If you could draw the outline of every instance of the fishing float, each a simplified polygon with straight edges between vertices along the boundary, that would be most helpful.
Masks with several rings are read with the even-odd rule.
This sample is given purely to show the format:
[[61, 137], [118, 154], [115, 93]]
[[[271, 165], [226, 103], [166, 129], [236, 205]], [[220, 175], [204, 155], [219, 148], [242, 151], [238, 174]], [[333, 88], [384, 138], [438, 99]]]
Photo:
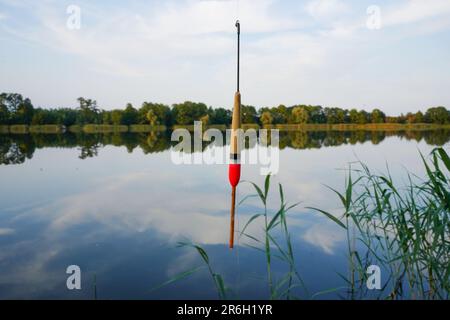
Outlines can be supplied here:
[[239, 130], [241, 126], [241, 96], [239, 87], [240, 73], [240, 23], [238, 19], [235, 25], [237, 29], [237, 90], [234, 96], [234, 104], [232, 116], [231, 136], [230, 145], [230, 153], [229, 176], [229, 181], [232, 188], [231, 198], [230, 227], [230, 233], [229, 246], [232, 250], [234, 246], [234, 237], [235, 215], [236, 188], [239, 183], [241, 174], [240, 151], [240, 147], [238, 141]]

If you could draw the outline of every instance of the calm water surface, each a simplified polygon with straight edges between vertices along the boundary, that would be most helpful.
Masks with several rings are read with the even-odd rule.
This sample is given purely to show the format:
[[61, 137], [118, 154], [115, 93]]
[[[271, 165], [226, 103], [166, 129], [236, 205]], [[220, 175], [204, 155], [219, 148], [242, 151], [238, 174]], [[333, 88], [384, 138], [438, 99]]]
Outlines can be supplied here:
[[[238, 298], [265, 298], [269, 297], [265, 273], [264, 255], [240, 242], [234, 251], [227, 249], [230, 193], [226, 165], [176, 165], [171, 162], [170, 134], [165, 133], [97, 135], [0, 135], [0, 299], [23, 298], [93, 299], [95, 279], [99, 299], [177, 299], [218, 298], [205, 269], [184, 280], [157, 290], [151, 289], [178, 273], [202, 264], [201, 260], [194, 250], [176, 247], [177, 241], [188, 239], [201, 244], [210, 254], [214, 269], [223, 276]], [[406, 169], [420, 175], [424, 173], [418, 152], [428, 153], [437, 145], [446, 145], [450, 135], [447, 131], [409, 133], [329, 132], [294, 132], [281, 134], [280, 171], [273, 179], [269, 205], [274, 211], [280, 203], [275, 182], [284, 185], [285, 196], [291, 203], [302, 201], [301, 205], [291, 212], [290, 225], [298, 269], [312, 293], [345, 285], [336, 273], [347, 273], [345, 233], [336, 225], [304, 207], [319, 207], [337, 214], [342, 213], [339, 201], [324, 185], [330, 185], [341, 191], [344, 187], [345, 170], [350, 162], [361, 160], [374, 170], [385, 171], [387, 162], [395, 181], [406, 181]], [[69, 291], [66, 287], [66, 267], [75, 264], [82, 269], [82, 290]], [[238, 229], [253, 215], [261, 211], [261, 205], [255, 198], [238, 207]], [[256, 165], [243, 165], [243, 179], [262, 184], [264, 179]], [[254, 193], [248, 184], [240, 184], [238, 198]], [[274, 268], [276, 277], [287, 269], [275, 262]], [[320, 298], [340, 298], [337, 293], [329, 293]], [[255, 236], [262, 231], [256, 226], [249, 231]]]

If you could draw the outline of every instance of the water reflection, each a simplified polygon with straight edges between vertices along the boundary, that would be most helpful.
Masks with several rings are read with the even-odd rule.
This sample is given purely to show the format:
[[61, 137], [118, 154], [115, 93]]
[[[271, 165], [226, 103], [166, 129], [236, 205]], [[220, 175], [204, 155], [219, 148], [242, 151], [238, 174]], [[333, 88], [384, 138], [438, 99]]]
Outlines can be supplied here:
[[[125, 146], [129, 154], [138, 147], [146, 154], [161, 152], [169, 149], [179, 142], [171, 142], [171, 131], [153, 132], [147, 133], [130, 133], [96, 134], [76, 133], [52, 134], [0, 135], [0, 164], [9, 165], [24, 163], [27, 159], [31, 159], [36, 149], [49, 148], [77, 148], [79, 152], [79, 158], [84, 159], [98, 156], [100, 149], [108, 145], [117, 146]], [[394, 136], [408, 141], [412, 140], [418, 142], [423, 140], [429, 145], [442, 146], [450, 140], [450, 130], [444, 129], [437, 130], [417, 131], [280, 131], [280, 150], [287, 148], [298, 149], [309, 149], [363, 143], [370, 141], [374, 146], [388, 138]], [[215, 142], [203, 141], [203, 150]], [[246, 148], [254, 148], [246, 141]]]
[[[92, 280], [96, 275], [98, 296], [102, 299], [130, 298], [155, 299], [217, 298], [214, 288], [206, 273], [200, 273], [188, 279], [154, 292], [149, 290], [177, 273], [200, 265], [199, 257], [193, 251], [175, 248], [176, 241], [186, 238], [199, 243], [207, 249], [215, 268], [236, 291], [240, 298], [268, 298], [267, 284], [263, 280], [265, 272], [264, 256], [239, 242], [238, 250], [232, 252], [227, 248], [229, 215], [229, 190], [226, 165], [176, 166], [170, 160], [170, 132], [156, 132], [149, 134], [0, 135], [1, 163], [17, 165], [0, 165], [0, 298], [93, 298]], [[420, 175], [423, 168], [417, 148], [425, 154], [435, 146], [449, 141], [449, 131], [438, 130], [418, 132], [280, 132], [280, 171], [273, 179], [269, 208], [273, 214], [279, 207], [277, 183], [283, 183], [286, 199], [291, 202], [303, 201], [290, 215], [290, 225], [298, 269], [312, 293], [346, 285], [336, 273], [346, 274], [348, 265], [345, 253], [345, 236], [340, 227], [308, 210], [308, 206], [319, 207], [333, 213], [342, 214], [340, 201], [323, 184], [342, 189], [345, 173], [335, 169], [344, 167], [357, 156], [372, 168], [383, 170], [388, 161], [394, 180], [402, 176], [403, 166]], [[83, 272], [82, 291], [66, 290], [66, 266], [79, 264]], [[248, 219], [261, 209], [261, 203], [253, 197], [238, 208], [237, 228], [242, 227]], [[259, 173], [259, 167], [246, 164], [243, 169], [243, 179], [261, 184], [263, 179]], [[255, 192], [249, 184], [241, 184], [238, 191], [238, 199]], [[284, 270], [274, 261], [273, 270], [278, 277]], [[262, 229], [255, 224], [248, 232], [256, 236]], [[335, 293], [320, 298], [339, 298]]]

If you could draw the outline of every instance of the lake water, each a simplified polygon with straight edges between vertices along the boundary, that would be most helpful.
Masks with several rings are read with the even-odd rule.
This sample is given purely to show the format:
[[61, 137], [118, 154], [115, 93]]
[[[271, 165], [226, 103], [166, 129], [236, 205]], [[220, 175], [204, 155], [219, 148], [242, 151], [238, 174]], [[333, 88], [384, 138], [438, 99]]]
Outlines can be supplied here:
[[[206, 270], [202, 270], [184, 279], [156, 290], [152, 289], [179, 273], [203, 264], [196, 250], [176, 247], [177, 241], [187, 239], [197, 243], [207, 250], [215, 272], [221, 273], [236, 298], [255, 299], [269, 297], [265, 271], [265, 257], [261, 252], [245, 245], [244, 239], [238, 239], [235, 250], [228, 249], [230, 192], [226, 165], [175, 165], [171, 160], [170, 132], [145, 134], [128, 134], [0, 135], [0, 299], [20, 298], [33, 299], [93, 299], [95, 289], [98, 299], [214, 299], [218, 296]], [[450, 138], [450, 131], [436, 131], [388, 133], [382, 132], [292, 132], [280, 134], [280, 168], [272, 183], [269, 204], [272, 213], [279, 206], [278, 183], [283, 185], [286, 199], [291, 203], [302, 201], [290, 214], [289, 224], [298, 270], [305, 282], [309, 292], [314, 293], [345, 285], [337, 273], [348, 273], [345, 232], [331, 221], [305, 207], [312, 206], [340, 214], [342, 210], [339, 200], [325, 185], [344, 190], [345, 170], [350, 163], [360, 160], [374, 170], [384, 172], [387, 163], [394, 179], [400, 184], [405, 181], [407, 171], [422, 175], [423, 169], [419, 153], [428, 154], [436, 145], [445, 145]], [[237, 208], [237, 230], [253, 215], [262, 211], [262, 204], [252, 197]], [[81, 290], [68, 290], [66, 268], [70, 265], [79, 265], [82, 272]], [[262, 185], [264, 180], [257, 165], [243, 165], [242, 179]], [[240, 183], [238, 190], [238, 200], [254, 192], [250, 184]], [[274, 272], [277, 278], [287, 267], [275, 261]], [[332, 292], [319, 298], [339, 298], [343, 293]], [[255, 225], [248, 231], [257, 236], [262, 230]]]

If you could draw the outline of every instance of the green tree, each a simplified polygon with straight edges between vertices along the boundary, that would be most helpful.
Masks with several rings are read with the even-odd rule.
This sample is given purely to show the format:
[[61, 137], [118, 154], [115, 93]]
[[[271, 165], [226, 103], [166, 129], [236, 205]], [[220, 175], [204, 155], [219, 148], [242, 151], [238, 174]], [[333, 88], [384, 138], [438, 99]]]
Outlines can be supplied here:
[[242, 117], [241, 119], [243, 124], [253, 124], [257, 123], [258, 119], [258, 114], [255, 107], [253, 106], [246, 105], [242, 105], [241, 108], [241, 113]]
[[179, 104], [174, 104], [172, 110], [173, 117], [176, 123], [182, 125], [192, 125], [196, 121], [207, 114], [208, 110], [207, 106], [203, 103], [196, 103], [189, 101]]
[[138, 113], [137, 109], [134, 108], [131, 103], [128, 103], [125, 109], [122, 114], [122, 124], [126, 125], [130, 125], [138, 123]]
[[288, 122], [288, 119], [290, 115], [289, 112], [288, 108], [284, 105], [279, 105], [278, 107], [274, 108], [271, 109], [271, 113], [274, 120], [274, 123], [285, 124]]
[[44, 119], [42, 113], [38, 112], [35, 112], [32, 119], [31, 124], [32, 125], [39, 125], [44, 123]]
[[268, 111], [266, 111], [261, 114], [260, 119], [261, 124], [265, 125], [269, 125], [272, 124], [273, 120], [271, 113]]
[[396, 117], [397, 123], [404, 124], [408, 121], [407, 120], [406, 114], [405, 116], [402, 112], [400, 115]]
[[346, 112], [342, 109], [338, 108], [325, 108], [324, 111], [327, 121], [327, 123], [331, 124], [335, 124], [344, 123], [345, 121], [346, 116]]
[[378, 109], [374, 109], [371, 114], [371, 122], [374, 123], [384, 123], [385, 121], [386, 116], [385, 115], [382, 111]]
[[9, 118], [10, 118], [8, 109], [7, 108], [5, 105], [4, 106], [1, 100], [0, 101], [0, 124], [2, 124], [4, 125], [9, 123]]
[[15, 114], [13, 115], [14, 123], [23, 124], [30, 124], [34, 113], [34, 108], [29, 99], [25, 99], [19, 106]]
[[444, 124], [449, 123], [449, 111], [444, 107], [441, 106], [437, 107], [433, 107], [428, 109], [425, 114], [425, 118], [426, 122], [430, 123], [439, 124]]
[[62, 109], [58, 109], [54, 112], [56, 112], [57, 124], [59, 124], [63, 125], [67, 127], [74, 125], [76, 123], [78, 115], [78, 111], [70, 108], [60, 108]]
[[357, 110], [355, 109], [351, 109], [349, 113], [349, 119], [350, 123], [357, 124], [355, 123], [359, 123], [359, 114]]
[[150, 110], [155, 117], [156, 115], [156, 122], [159, 124], [163, 124], [168, 126], [172, 126], [172, 117], [170, 108], [167, 105], [148, 102], [144, 102], [141, 107], [138, 111], [138, 123], [145, 124], [149, 123], [148, 113]]
[[309, 116], [308, 112], [305, 107], [294, 107], [292, 110], [292, 123], [299, 124], [306, 124], [308, 121], [309, 120]]
[[420, 111], [416, 112], [418, 113], [414, 113], [408, 112], [405, 117], [406, 117], [406, 122], [410, 124], [419, 123], [423, 123], [424, 121], [424, 116], [422, 112]]
[[409, 111], [406, 115], [407, 123], [410, 124], [415, 123], [415, 114], [414, 114], [410, 112]]
[[80, 97], [76, 100], [79, 102], [79, 113], [77, 121], [80, 124], [96, 124], [100, 123], [100, 111], [95, 100], [90, 99], [86, 99], [82, 97]]
[[346, 119], [348, 118], [348, 111], [340, 108], [336, 108], [336, 115], [338, 123], [346, 123]]
[[397, 117], [391, 116], [386, 116], [385, 121], [387, 123], [398, 123], [398, 121]]
[[102, 113], [102, 117], [103, 121], [102, 119], [103, 124], [104, 124], [108, 125], [112, 123], [111, 116], [111, 112], [109, 111], [103, 111]]
[[[222, 124], [227, 125], [231, 124], [231, 121], [232, 115], [231, 111], [223, 108], [219, 108], [213, 109], [214, 108], [209, 108], [208, 110], [209, 122], [213, 124]], [[241, 112], [242, 114], [242, 110], [241, 108]]]
[[152, 109], [147, 112], [147, 119], [150, 125], [155, 126], [160, 124], [157, 116], [154, 111]]
[[327, 121], [326, 116], [324, 110], [321, 106], [305, 106], [305, 107], [308, 112], [311, 124], [312, 123], [326, 123]]
[[34, 113], [34, 108], [29, 98], [24, 99], [22, 95], [15, 93], [2, 93], [0, 96], [1, 105], [3, 106], [2, 110], [6, 107], [7, 112], [3, 111], [4, 114], [3, 117], [7, 115], [11, 124], [30, 124]]
[[210, 118], [208, 114], [205, 115], [200, 118], [200, 122], [201, 121], [203, 126], [205, 126], [209, 124], [210, 120]]
[[54, 115], [52, 111], [47, 111], [40, 108], [36, 108], [34, 112], [31, 123], [33, 125], [37, 125], [52, 124], [56, 123]]
[[365, 124], [370, 122], [370, 117], [368, 113], [366, 111], [362, 110], [358, 112], [358, 116], [357, 121], [358, 124]]
[[111, 121], [113, 125], [118, 125], [122, 124], [122, 119], [123, 111], [121, 110], [116, 110], [118, 109], [111, 111]]
[[424, 121], [424, 114], [420, 111], [419, 111], [415, 114], [414, 123], [423, 123]]

